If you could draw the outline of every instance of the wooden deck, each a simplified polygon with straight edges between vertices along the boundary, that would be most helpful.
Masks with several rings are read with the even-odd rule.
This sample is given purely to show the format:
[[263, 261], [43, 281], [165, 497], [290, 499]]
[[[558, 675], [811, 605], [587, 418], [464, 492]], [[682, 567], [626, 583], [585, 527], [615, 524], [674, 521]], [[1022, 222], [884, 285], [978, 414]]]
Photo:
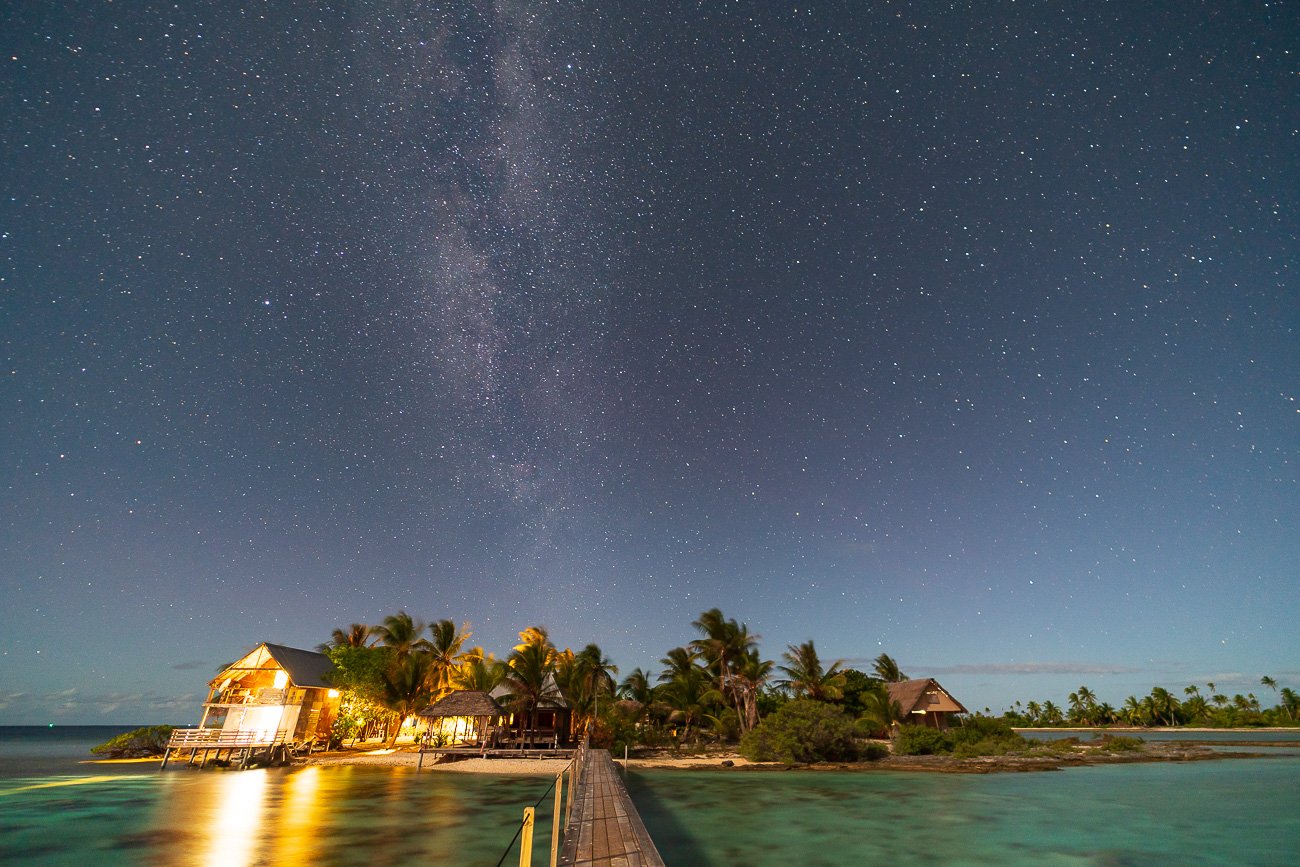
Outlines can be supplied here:
[[573, 867], [663, 867], [664, 863], [648, 834], [628, 794], [617, 768], [606, 750], [590, 750], [577, 786], [570, 827], [566, 831], [559, 863]]

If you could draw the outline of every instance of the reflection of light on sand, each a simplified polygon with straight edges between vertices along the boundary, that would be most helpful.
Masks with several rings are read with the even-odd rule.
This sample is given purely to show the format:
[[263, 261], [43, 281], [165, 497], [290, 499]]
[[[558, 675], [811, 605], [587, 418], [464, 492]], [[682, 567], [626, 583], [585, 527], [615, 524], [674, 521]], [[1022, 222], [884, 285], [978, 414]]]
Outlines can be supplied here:
[[20, 792], [41, 789], [91, 784], [134, 779], [145, 779], [149, 778], [142, 775], [101, 775], [103, 776], [80, 777], [46, 782], [17, 787], [0, 791], [0, 797]]
[[219, 782], [221, 788], [216, 806], [210, 817], [204, 863], [217, 867], [254, 863], [261, 815], [267, 782], [266, 771], [254, 770], [220, 775]]
[[321, 837], [320, 824], [322, 817], [319, 813], [320, 778], [320, 767], [306, 767], [290, 773], [284, 783], [284, 798], [277, 827], [275, 856], [271, 861], [283, 864], [311, 864], [319, 862], [318, 849]]

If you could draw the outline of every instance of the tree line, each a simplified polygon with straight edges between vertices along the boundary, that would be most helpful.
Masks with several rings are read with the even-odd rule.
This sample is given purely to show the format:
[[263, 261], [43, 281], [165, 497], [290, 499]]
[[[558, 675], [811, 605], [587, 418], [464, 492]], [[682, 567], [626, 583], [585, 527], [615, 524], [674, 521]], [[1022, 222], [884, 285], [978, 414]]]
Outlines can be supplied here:
[[594, 642], [577, 651], [556, 648], [544, 626], [533, 626], [519, 633], [519, 642], [502, 660], [472, 643], [470, 627], [445, 618], [426, 625], [402, 610], [377, 625], [354, 624], [334, 631], [330, 641], [319, 647], [334, 663], [333, 683], [341, 690], [341, 705], [334, 732], [339, 739], [385, 734], [393, 744], [405, 719], [456, 690], [498, 691], [520, 728], [535, 728], [539, 706], [560, 699], [570, 710], [571, 737], [589, 732], [597, 745], [674, 745], [707, 741], [735, 741], [756, 729], [764, 718], [795, 698], [830, 705], [863, 733], [888, 733], [900, 719], [900, 708], [889, 699], [886, 684], [907, 679], [887, 653], [876, 657], [871, 674], [847, 667], [844, 660], [822, 661], [813, 640], [787, 647], [778, 660], [764, 659], [756, 633], [713, 607], [691, 623], [698, 637], [665, 653], [656, 672], [636, 668], [618, 681], [619, 669]]
[[1264, 707], [1254, 693], [1228, 695], [1219, 691], [1214, 682], [1208, 682], [1205, 694], [1196, 684], [1185, 686], [1181, 700], [1173, 691], [1156, 685], [1147, 696], [1129, 695], [1119, 708], [1097, 700], [1095, 693], [1085, 685], [1070, 693], [1063, 708], [1052, 701], [1022, 703], [1018, 701], [1003, 716], [1010, 724], [1030, 727], [1127, 725], [1134, 726], [1200, 726], [1220, 728], [1294, 725], [1300, 714], [1300, 695], [1287, 686], [1279, 689], [1274, 677], [1262, 676], [1259, 685], [1273, 690], [1278, 700], [1276, 706]]

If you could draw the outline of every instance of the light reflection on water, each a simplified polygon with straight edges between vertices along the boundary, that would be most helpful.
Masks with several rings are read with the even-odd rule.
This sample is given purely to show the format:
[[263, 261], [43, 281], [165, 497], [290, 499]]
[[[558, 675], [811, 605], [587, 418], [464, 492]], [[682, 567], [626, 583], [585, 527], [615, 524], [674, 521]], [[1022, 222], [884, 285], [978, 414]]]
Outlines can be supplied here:
[[[0, 791], [0, 864], [45, 865], [180, 865], [198, 867], [238, 867], [242, 865], [372, 865], [380, 863], [495, 864], [514, 834], [524, 807], [532, 804], [550, 786], [550, 777], [476, 776], [398, 768], [305, 767], [292, 769], [208, 770], [181, 769], [154, 774], [5, 780]], [[539, 836], [533, 862], [544, 864], [549, 848], [549, 833]], [[549, 796], [538, 809], [538, 826], [549, 829]], [[508, 861], [518, 862], [517, 846]]]

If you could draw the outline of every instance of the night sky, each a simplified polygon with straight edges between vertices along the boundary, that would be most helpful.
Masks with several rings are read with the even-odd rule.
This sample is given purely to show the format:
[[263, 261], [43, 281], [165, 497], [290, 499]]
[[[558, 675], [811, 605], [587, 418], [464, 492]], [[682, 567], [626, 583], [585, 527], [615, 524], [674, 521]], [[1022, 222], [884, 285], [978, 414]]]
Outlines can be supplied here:
[[884, 650], [911, 675], [935, 675], [970, 708], [1052, 699], [1087, 683], [1103, 702], [1210, 678], [1226, 693], [1260, 691], [1260, 674], [1300, 687], [1300, 291], [1300, 15], [1294, 2], [688, 3], [17, 3], [0, 7], [0, 357], [0, 723], [193, 722], [212, 671], [261, 640], [314, 648], [335, 628], [396, 612], [471, 622], [476, 643], [504, 655], [522, 627], [544, 623], [560, 647], [597, 642], [627, 673], [696, 636], [689, 622], [714, 605], [760, 634], [767, 658], [812, 637], [823, 656], [863, 666]]

